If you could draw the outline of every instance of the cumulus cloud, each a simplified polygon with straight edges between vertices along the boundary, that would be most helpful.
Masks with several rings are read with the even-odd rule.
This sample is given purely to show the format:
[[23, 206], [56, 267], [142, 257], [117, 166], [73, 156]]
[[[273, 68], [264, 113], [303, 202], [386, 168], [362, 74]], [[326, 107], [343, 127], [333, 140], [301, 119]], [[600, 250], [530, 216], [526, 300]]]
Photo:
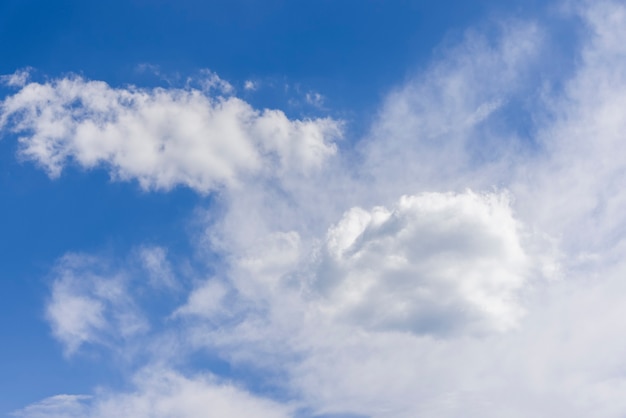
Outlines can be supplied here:
[[[255, 110], [247, 103], [235, 97], [214, 97], [195, 89], [163, 89], [113, 88], [101, 81], [91, 81], [76, 77], [67, 77], [41, 84], [33, 82], [23, 86], [19, 92], [5, 99], [0, 106], [0, 127], [7, 128], [20, 135], [20, 155], [41, 165], [51, 177], [58, 177], [70, 160], [85, 168], [105, 166], [113, 178], [123, 180], [136, 179], [144, 189], [169, 189], [179, 184], [204, 192], [238, 184], [248, 175], [276, 176], [289, 172], [301, 173], [318, 167], [335, 152], [334, 140], [341, 135], [340, 123], [332, 119], [290, 120], [279, 110]], [[204, 87], [224, 89], [223, 81], [210, 73]]]
[[506, 195], [466, 193], [462, 194], [432, 193], [402, 197], [394, 208], [377, 207], [370, 211], [354, 208], [348, 211], [337, 225], [329, 230], [325, 251], [327, 256], [322, 269], [316, 274], [318, 291], [327, 298], [322, 308], [335, 315], [345, 317], [371, 328], [404, 330], [419, 333], [447, 334], [462, 331], [506, 330], [515, 324], [521, 313], [513, 295], [524, 284], [529, 262], [521, 243], [521, 227], [513, 217]]

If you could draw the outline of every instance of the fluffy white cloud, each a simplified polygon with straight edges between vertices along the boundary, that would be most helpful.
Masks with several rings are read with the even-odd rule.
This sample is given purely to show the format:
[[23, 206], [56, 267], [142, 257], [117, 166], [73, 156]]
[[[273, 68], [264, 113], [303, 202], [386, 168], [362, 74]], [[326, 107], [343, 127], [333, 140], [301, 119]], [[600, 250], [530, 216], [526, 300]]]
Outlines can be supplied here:
[[402, 197], [394, 208], [377, 207], [370, 211], [354, 208], [347, 212], [341, 221], [329, 231], [325, 251], [327, 255], [317, 276], [316, 287], [326, 300], [321, 309], [374, 329], [393, 329], [423, 333], [444, 334], [471, 331], [507, 330], [516, 323], [521, 313], [513, 295], [524, 284], [530, 263], [521, 243], [521, 227], [513, 216], [506, 195], [466, 193], [462, 194], [431, 193]]
[[[5, 99], [0, 107], [0, 125], [20, 134], [20, 155], [39, 164], [53, 177], [60, 175], [62, 168], [71, 160], [86, 168], [105, 165], [115, 179], [136, 179], [145, 189], [169, 189], [177, 185], [185, 185], [202, 192], [236, 184], [249, 175], [280, 175], [286, 172], [301, 173], [320, 166], [324, 160], [335, 153], [334, 139], [341, 135], [339, 122], [331, 119], [290, 120], [279, 110], [258, 111], [236, 97], [212, 97], [203, 91], [192, 89], [163, 89], [113, 88], [103, 82], [71, 77], [44, 83], [28, 83], [16, 94]], [[214, 75], [207, 80], [209, 89], [217, 86], [223, 90], [223, 83]]]

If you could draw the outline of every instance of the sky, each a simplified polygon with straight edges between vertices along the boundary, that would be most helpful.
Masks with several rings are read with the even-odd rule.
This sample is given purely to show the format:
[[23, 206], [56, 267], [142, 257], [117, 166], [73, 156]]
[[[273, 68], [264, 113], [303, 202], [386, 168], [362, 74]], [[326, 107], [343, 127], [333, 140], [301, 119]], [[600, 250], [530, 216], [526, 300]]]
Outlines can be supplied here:
[[626, 261], [626, 4], [620, 1], [371, 0], [85, 1], [0, 0], [0, 416], [25, 418], [208, 417], [224, 418], [619, 417], [626, 416]]

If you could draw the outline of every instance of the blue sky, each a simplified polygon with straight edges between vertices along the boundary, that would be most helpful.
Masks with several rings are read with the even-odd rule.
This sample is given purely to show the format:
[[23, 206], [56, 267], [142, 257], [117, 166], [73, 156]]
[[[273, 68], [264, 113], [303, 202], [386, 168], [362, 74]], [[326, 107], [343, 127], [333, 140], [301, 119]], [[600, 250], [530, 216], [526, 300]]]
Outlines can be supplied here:
[[622, 336], [624, 305], [625, 167], [626, 9], [620, 1], [298, 1], [44, 1], [0, 1], [0, 336], [0, 416], [33, 418], [118, 417], [412, 417], [623, 416], [626, 412], [626, 340]]

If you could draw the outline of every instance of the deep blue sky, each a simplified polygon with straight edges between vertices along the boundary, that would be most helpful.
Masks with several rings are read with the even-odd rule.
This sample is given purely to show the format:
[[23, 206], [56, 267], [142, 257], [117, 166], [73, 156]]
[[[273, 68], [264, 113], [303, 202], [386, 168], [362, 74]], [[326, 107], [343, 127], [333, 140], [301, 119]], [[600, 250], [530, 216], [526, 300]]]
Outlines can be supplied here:
[[429, 57], [433, 49], [446, 38], [458, 38], [467, 26], [496, 15], [521, 16], [536, 12], [537, 1], [508, 1], [482, 0], [474, 2], [410, 0], [387, 2], [377, 0], [355, 1], [256, 1], [246, 0], [224, 1], [132, 1], [101, 2], [63, 1], [3, 1], [0, 5], [0, 49], [3, 53], [0, 72], [12, 73], [15, 69], [30, 66], [50, 76], [73, 72], [116, 85], [142, 81], [136, 72], [137, 65], [144, 63], [159, 66], [164, 73], [185, 75], [202, 68], [209, 68], [234, 83], [248, 78], [275, 78], [316, 88], [329, 96], [335, 108], [371, 107], [384, 92]]

